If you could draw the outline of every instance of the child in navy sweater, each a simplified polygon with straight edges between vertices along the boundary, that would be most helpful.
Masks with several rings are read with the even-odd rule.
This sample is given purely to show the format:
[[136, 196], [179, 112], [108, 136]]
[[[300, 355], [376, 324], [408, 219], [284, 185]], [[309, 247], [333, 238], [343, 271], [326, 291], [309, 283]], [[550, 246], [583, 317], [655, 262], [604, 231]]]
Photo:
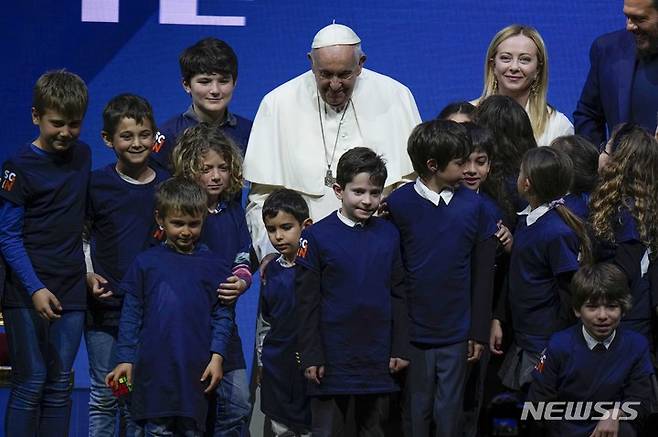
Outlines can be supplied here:
[[346, 152], [338, 162], [336, 183], [333, 188], [342, 205], [339, 210], [303, 231], [296, 260], [296, 292], [300, 362], [308, 383], [312, 414], [312, 436], [317, 437], [340, 435], [349, 402], [353, 399], [357, 431], [360, 436], [383, 435], [382, 424], [387, 417], [388, 394], [400, 390], [393, 374], [407, 366], [407, 323], [404, 286], [404, 270], [400, 256], [398, 231], [386, 220], [372, 216], [378, 208], [387, 174], [384, 161], [369, 148], [357, 147]]
[[[552, 436], [588, 436], [599, 437], [613, 435], [627, 436], [635, 434], [630, 428], [638, 423], [647, 413], [652, 399], [651, 376], [654, 372], [649, 353], [649, 345], [644, 337], [633, 331], [619, 328], [620, 319], [631, 307], [631, 298], [626, 278], [622, 271], [611, 262], [582, 267], [572, 279], [573, 310], [581, 323], [553, 335], [539, 362], [535, 367], [528, 397], [530, 402], [549, 401], [559, 401], [592, 403], [605, 402], [596, 409], [590, 404], [589, 414], [583, 414], [582, 420], [564, 420], [546, 422]], [[598, 410], [609, 411], [609, 418], [600, 417], [597, 422], [592, 416], [603, 414]], [[589, 408], [580, 406], [581, 413]], [[625, 406], [617, 403], [634, 402]]]
[[179, 59], [183, 88], [191, 98], [191, 104], [185, 112], [170, 119], [161, 126], [156, 138], [151, 159], [160, 167], [168, 170], [172, 168], [171, 158], [172, 152], [180, 137], [186, 129], [202, 122], [210, 123], [220, 132], [230, 137], [244, 156], [252, 125], [251, 121], [232, 113], [228, 109], [235, 89], [238, 76], [238, 62], [236, 54], [226, 42], [212, 37], [208, 37], [185, 49]]
[[207, 202], [205, 192], [195, 183], [181, 179], [170, 179], [161, 184], [156, 195], [156, 219], [166, 235], [166, 242], [139, 254], [125, 275], [118, 292], [124, 296], [116, 352], [117, 367], [106, 376], [106, 384], [114, 388], [124, 376], [133, 387], [131, 398], [131, 414], [146, 435], [175, 435], [200, 436], [205, 428], [207, 405], [205, 394], [213, 391], [222, 378], [222, 365], [234, 323], [232, 307], [222, 304], [217, 296], [216, 288], [230, 273], [230, 264], [215, 256], [204, 244], [197, 244], [207, 210]]
[[261, 286], [260, 301], [260, 312], [262, 323], [268, 330], [259, 333], [259, 345], [257, 349], [262, 367], [261, 390], [261, 410], [270, 419], [274, 435], [290, 437], [310, 435], [311, 420], [309, 399], [306, 395], [306, 384], [297, 359], [297, 319], [295, 315], [295, 276], [294, 271], [295, 257], [299, 248], [299, 241], [302, 230], [311, 224], [308, 206], [299, 193], [288, 189], [280, 189], [272, 193], [265, 201], [262, 212], [266, 230], [271, 243], [281, 255], [267, 266]]
[[[87, 218], [89, 230], [91, 265], [88, 265], [87, 284], [89, 290], [87, 320], [85, 333], [90, 369], [89, 429], [92, 436], [103, 432], [114, 433], [118, 404], [117, 399], [105, 385], [104, 378], [114, 367], [113, 357], [118, 329], [122, 298], [114, 294], [126, 271], [137, 255], [157, 241], [152, 236], [157, 227], [153, 216], [156, 186], [167, 178], [162, 170], [150, 168], [147, 161], [154, 141], [155, 123], [150, 104], [141, 97], [130, 94], [122, 94], [109, 101], [103, 112], [102, 139], [116, 153], [117, 161], [92, 172], [87, 203]], [[128, 425], [128, 435], [132, 434], [133, 425], [128, 416], [128, 409], [122, 404], [121, 417]]]
[[0, 199], [0, 247], [8, 268], [2, 304], [12, 368], [12, 388], [4, 419], [5, 434], [11, 436], [30, 436], [47, 432], [51, 435], [68, 435], [71, 398], [71, 370], [83, 332], [86, 306], [84, 259], [81, 236], [84, 222], [86, 194], [90, 171], [90, 151], [87, 145], [77, 141], [87, 106], [87, 87], [76, 74], [61, 70], [44, 73], [34, 86], [32, 120], [39, 129], [39, 135], [35, 140], [19, 147], [4, 164]]
[[477, 361], [488, 338], [492, 299], [494, 262], [497, 245], [495, 219], [489, 213], [481, 197], [474, 191], [458, 185], [462, 181], [465, 163], [470, 153], [470, 138], [465, 127], [453, 121], [436, 120], [420, 124], [413, 130], [408, 142], [408, 152], [418, 177], [415, 183], [406, 184], [391, 194], [387, 201], [391, 219], [400, 231], [403, 260], [407, 276], [406, 287], [408, 294], [411, 344], [410, 351], [411, 364], [406, 377], [403, 417], [406, 436], [429, 436], [433, 420], [436, 436], [459, 435], [467, 362]]
[[[510, 310], [512, 327], [514, 331], [514, 343], [508, 351], [500, 373], [503, 384], [514, 390], [522, 389], [531, 379], [531, 372], [552, 334], [573, 322], [569, 284], [572, 277], [579, 267], [579, 262], [588, 263], [592, 258], [589, 240], [583, 223], [565, 206], [562, 198], [567, 192], [571, 183], [573, 172], [571, 160], [563, 153], [548, 146], [530, 150], [524, 155], [517, 183], [520, 195], [528, 201], [529, 206], [520, 213], [521, 217], [516, 228], [510, 263], [507, 300]], [[502, 355], [502, 326], [499, 320], [493, 319], [491, 337], [491, 351], [495, 354]]]
[[[237, 305], [239, 296], [247, 290], [251, 283], [250, 258], [251, 240], [247, 228], [244, 210], [235, 197], [242, 187], [242, 158], [234, 143], [211, 124], [201, 123], [186, 130], [180, 138], [172, 156], [175, 175], [194, 181], [206, 191], [208, 201], [207, 205], [208, 215], [205, 221], [200, 240], [216, 255], [233, 265], [231, 276], [221, 284], [218, 290], [220, 300], [226, 304]], [[250, 404], [245, 362], [240, 336], [236, 325], [233, 331], [227, 357], [224, 363], [225, 376], [218, 388], [215, 427], [215, 436], [230, 436], [240, 433], [247, 423], [251, 408]]]

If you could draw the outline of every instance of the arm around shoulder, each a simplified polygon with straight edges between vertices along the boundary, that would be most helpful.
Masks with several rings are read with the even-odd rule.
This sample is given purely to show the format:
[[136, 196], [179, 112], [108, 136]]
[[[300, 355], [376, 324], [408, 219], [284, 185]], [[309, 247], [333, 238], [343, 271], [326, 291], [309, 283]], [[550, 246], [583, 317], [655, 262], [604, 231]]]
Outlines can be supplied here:
[[325, 360], [321, 334], [321, 308], [322, 294], [321, 259], [317, 245], [312, 235], [306, 230], [302, 232], [295, 268], [295, 283], [296, 313], [298, 321], [297, 337], [299, 354], [299, 363], [302, 369], [306, 369], [310, 367], [323, 365]]
[[321, 291], [321, 277], [319, 271], [315, 271], [300, 265], [298, 263], [295, 268], [295, 292], [297, 305], [296, 312], [298, 323], [297, 339], [298, 343], [300, 365], [302, 369], [306, 369], [312, 366], [319, 366], [323, 365], [325, 360], [320, 331]]
[[248, 199], [248, 203], [246, 208], [245, 215], [248, 230], [250, 234], [253, 247], [259, 262], [266, 256], [273, 253], [277, 253], [269, 240], [264, 224], [262, 216], [262, 209], [265, 201], [272, 192], [282, 187], [252, 183]]

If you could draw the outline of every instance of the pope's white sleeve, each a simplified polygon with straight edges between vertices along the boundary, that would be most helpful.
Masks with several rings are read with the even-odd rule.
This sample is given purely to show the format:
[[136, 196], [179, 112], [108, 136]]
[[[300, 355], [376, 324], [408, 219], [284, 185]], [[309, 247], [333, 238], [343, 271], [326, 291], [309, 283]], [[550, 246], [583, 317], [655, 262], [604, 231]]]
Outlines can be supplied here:
[[262, 218], [262, 210], [265, 200], [274, 189], [279, 188], [258, 184], [252, 184], [250, 193], [248, 197], [248, 203], [246, 209], [246, 219], [253, 246], [259, 261], [268, 254], [277, 252], [269, 240]]

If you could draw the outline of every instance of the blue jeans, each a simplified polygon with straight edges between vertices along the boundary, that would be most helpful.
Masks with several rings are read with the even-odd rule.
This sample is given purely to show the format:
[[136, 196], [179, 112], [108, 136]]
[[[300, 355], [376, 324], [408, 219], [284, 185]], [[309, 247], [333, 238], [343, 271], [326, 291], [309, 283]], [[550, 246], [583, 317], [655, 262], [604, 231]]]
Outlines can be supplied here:
[[71, 401], [71, 369], [81, 340], [85, 318], [85, 311], [71, 311], [63, 312], [60, 319], [51, 322], [41, 319], [33, 308], [3, 308], [12, 372], [12, 386], [5, 417], [5, 433], [8, 437], [19, 436], [68, 436]]
[[117, 399], [112, 393], [111, 389], [107, 387], [104, 380], [106, 375], [115, 367], [114, 357], [116, 345], [116, 336], [108, 331], [93, 329], [89, 329], [84, 332], [88, 354], [90, 381], [89, 416], [89, 437], [114, 437], [118, 413], [122, 422], [125, 426], [126, 436], [133, 436], [135, 432], [135, 423], [131, 420], [125, 398]]
[[168, 437], [172, 436], [181, 437], [201, 437], [202, 433], [198, 428], [196, 423], [192, 418], [174, 417], [166, 417], [160, 418], [150, 419], [136, 427], [135, 437]]
[[241, 437], [246, 429], [250, 413], [249, 392], [249, 386], [246, 374], [246, 369], [236, 369], [225, 374], [216, 390], [217, 396], [217, 405], [216, 418], [214, 432], [214, 437]]

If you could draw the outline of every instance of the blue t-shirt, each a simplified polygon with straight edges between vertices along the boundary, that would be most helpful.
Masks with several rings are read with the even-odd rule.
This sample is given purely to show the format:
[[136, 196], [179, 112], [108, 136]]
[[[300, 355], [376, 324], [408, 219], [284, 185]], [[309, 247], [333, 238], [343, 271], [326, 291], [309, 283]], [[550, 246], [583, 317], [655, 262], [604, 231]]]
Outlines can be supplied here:
[[[248, 265], [251, 240], [247, 227], [244, 210], [238, 202], [233, 200], [220, 203], [219, 213], [210, 214], [206, 217], [199, 242], [204, 244], [217, 256], [230, 265], [241, 264]], [[224, 365], [225, 372], [245, 368], [246, 366], [237, 324], [236, 323], [231, 339], [228, 354], [225, 358]]]
[[233, 308], [220, 304], [216, 291], [218, 286], [230, 273], [230, 264], [216, 257], [203, 245], [198, 245], [192, 254], [181, 254], [163, 244], [154, 247], [138, 255], [121, 282], [118, 292], [124, 296], [116, 353], [117, 363], [133, 363], [133, 391], [131, 395], [131, 413], [134, 420], [176, 416], [194, 419], [201, 430], [205, 426], [207, 401], [203, 391], [208, 385], [200, 380], [213, 352], [225, 356], [234, 320]]
[[[150, 157], [151, 162], [163, 169], [171, 172], [171, 164], [170, 160], [172, 151], [176, 145], [177, 140], [187, 128], [195, 126], [200, 122], [191, 107], [185, 112], [172, 118], [160, 126]], [[244, 157], [252, 125], [252, 121], [227, 111], [227, 116], [224, 122], [218, 124], [218, 129], [233, 140]]]
[[458, 188], [447, 206], [442, 199], [437, 206], [417, 193], [413, 183], [408, 183], [392, 193], [387, 200], [391, 220], [400, 231], [403, 263], [406, 271], [410, 324], [410, 340], [415, 343], [436, 346], [450, 345], [468, 340], [471, 322], [471, 254], [477, 244], [493, 236], [496, 231], [496, 224], [479, 194], [466, 188]]
[[[574, 326], [554, 334], [533, 373], [533, 379], [527, 399], [533, 402], [544, 401], [603, 402], [626, 401], [639, 401], [644, 404], [643, 408], [646, 412], [652, 397], [650, 375], [654, 373], [649, 353], [649, 346], [645, 338], [631, 330], [617, 329], [615, 337], [607, 350], [603, 351], [590, 350], [583, 335], [582, 326], [579, 322]], [[597, 425], [597, 421], [587, 420], [562, 420], [548, 422], [553, 435], [566, 436], [589, 436]], [[605, 409], [612, 409], [610, 405]]]
[[[40, 280], [58, 299], [65, 310], [84, 310], [86, 305], [85, 265], [81, 238], [84, 224], [86, 195], [90, 172], [90, 148], [82, 142], [75, 142], [64, 153], [48, 153], [30, 144], [22, 145], [3, 165], [3, 180], [0, 197], [24, 208], [22, 240], [24, 246], [35, 272]], [[31, 296], [9, 268], [3, 302], [5, 307], [33, 307]]]
[[[161, 170], [156, 170], [154, 181], [144, 184], [136, 184], [128, 182], [120, 177], [113, 163], [92, 172], [87, 203], [87, 219], [90, 223], [90, 237], [91, 255], [94, 271], [108, 281], [106, 288], [115, 291], [128, 268], [139, 253], [158, 242], [153, 235], [157, 228], [154, 216], [155, 192], [158, 184], [167, 179], [168, 174]], [[115, 296], [101, 301], [89, 295], [88, 306], [87, 325], [95, 327], [117, 327], [120, 315], [121, 297]]]
[[539, 218], [531, 226], [527, 226], [525, 217], [521, 217], [517, 224], [511, 256], [509, 274], [509, 301], [516, 343], [523, 349], [530, 352], [542, 352], [549, 338], [560, 326], [560, 312], [563, 304], [560, 299], [557, 275], [568, 272], [574, 272], [579, 269], [578, 256], [580, 242], [575, 232], [564, 222], [555, 209], [551, 209]]
[[393, 307], [391, 295], [395, 274], [402, 271], [399, 248], [399, 234], [393, 225], [382, 218], [372, 217], [362, 226], [351, 227], [342, 222], [335, 212], [302, 232], [299, 251], [296, 260], [297, 268], [307, 269], [320, 275], [320, 290], [298, 290], [297, 292], [320, 294], [320, 324], [317, 338], [321, 345], [324, 357], [325, 375], [320, 384], [308, 383], [308, 393], [312, 396], [326, 395], [384, 393], [397, 391], [399, 387], [389, 372], [389, 361], [391, 357], [393, 329]]
[[261, 409], [268, 417], [297, 431], [308, 430], [311, 425], [311, 414], [309, 400], [306, 394], [306, 381], [296, 359], [298, 320], [295, 313], [295, 267], [285, 267], [276, 261], [271, 261], [266, 268], [265, 280], [260, 289], [260, 310], [263, 318], [270, 326], [263, 343], [262, 354], [263, 373], [261, 384]]

